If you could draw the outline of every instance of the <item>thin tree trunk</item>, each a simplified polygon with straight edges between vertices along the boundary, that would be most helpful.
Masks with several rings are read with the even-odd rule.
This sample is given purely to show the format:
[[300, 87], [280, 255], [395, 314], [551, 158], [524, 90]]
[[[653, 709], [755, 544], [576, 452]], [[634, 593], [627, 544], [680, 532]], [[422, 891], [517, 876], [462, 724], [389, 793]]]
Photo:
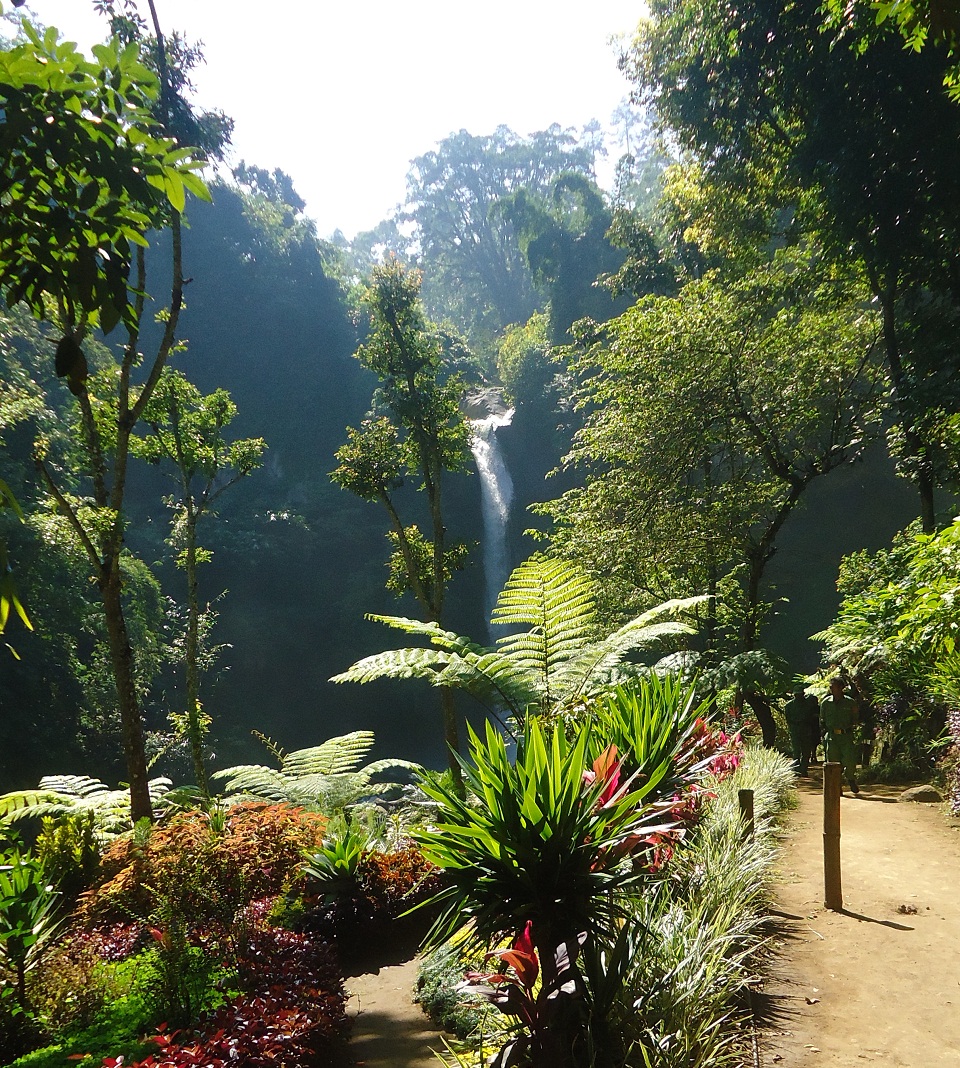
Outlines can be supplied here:
[[901, 424], [908, 453], [916, 463], [916, 482], [920, 498], [920, 519], [924, 533], [934, 533], [936, 526], [934, 491], [935, 483], [933, 468], [926, 445], [914, 427], [907, 400], [909, 390], [903, 368], [896, 319], [896, 293], [893, 285], [881, 289], [872, 278], [873, 288], [881, 301], [884, 343], [890, 375], [894, 400]]
[[189, 511], [186, 523], [186, 566], [188, 601], [188, 615], [185, 648], [186, 682], [185, 686], [187, 731], [197, 785], [205, 797], [209, 797], [209, 788], [203, 750], [203, 730], [199, 697], [199, 600], [198, 596], [196, 514]]
[[129, 782], [131, 802], [131, 818], [134, 823], [143, 818], [153, 820], [154, 816], [149, 793], [144, 737], [136, 685], [134, 657], [122, 604], [122, 581], [119, 566], [119, 553], [114, 553], [109, 558], [99, 583], [104, 610], [113, 670], [116, 684], [122, 735], [122, 746]]

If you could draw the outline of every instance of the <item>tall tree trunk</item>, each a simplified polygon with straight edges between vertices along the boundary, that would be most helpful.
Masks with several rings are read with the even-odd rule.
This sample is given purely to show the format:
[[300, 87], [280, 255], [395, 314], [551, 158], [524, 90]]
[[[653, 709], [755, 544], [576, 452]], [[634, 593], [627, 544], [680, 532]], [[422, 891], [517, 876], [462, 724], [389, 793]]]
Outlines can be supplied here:
[[451, 775], [455, 792], [462, 798], [466, 795], [462, 777], [462, 770], [457, 757], [460, 752], [460, 743], [459, 720], [455, 702], [455, 697], [453, 689], [449, 687], [441, 687], [441, 701], [444, 736], [447, 749], [448, 765]]
[[144, 737], [136, 685], [134, 657], [122, 604], [122, 579], [119, 566], [119, 551], [109, 556], [99, 583], [103, 602], [121, 723], [123, 753], [129, 781], [131, 802], [131, 817], [134, 823], [143, 818], [153, 820], [154, 816], [149, 793]]
[[187, 731], [197, 785], [205, 797], [209, 797], [209, 787], [203, 751], [204, 729], [201, 720], [201, 711], [199, 699], [199, 608], [197, 566], [197, 515], [188, 511], [186, 523], [186, 566], [188, 601], [188, 614], [185, 647], [185, 687]]

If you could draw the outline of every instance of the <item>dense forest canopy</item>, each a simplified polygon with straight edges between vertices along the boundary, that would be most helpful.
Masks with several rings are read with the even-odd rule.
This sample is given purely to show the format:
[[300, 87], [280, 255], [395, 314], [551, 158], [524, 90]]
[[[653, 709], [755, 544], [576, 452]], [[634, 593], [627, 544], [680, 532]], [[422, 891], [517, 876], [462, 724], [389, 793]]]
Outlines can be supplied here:
[[[818, 653], [805, 639], [831, 622], [841, 555], [880, 548], [914, 517], [930, 538], [949, 521], [960, 469], [957, 327], [960, 314], [960, 107], [951, 96], [954, 39], [946, 27], [919, 41], [923, 11], [900, 23], [924, 48], [906, 51], [895, 25], [823, 13], [821, 3], [755, 0], [742, 11], [686, 0], [654, 5], [620, 60], [634, 91], [615, 116], [620, 143], [605, 142], [600, 126], [453, 133], [411, 159], [404, 204], [356, 239], [320, 237], [291, 176], [251, 160], [215, 169], [231, 136], [229, 117], [193, 106], [190, 72], [203, 57], [186, 32], [163, 35], [130, 4], [111, 5], [113, 40], [90, 59], [24, 20], [8, 20], [0, 58], [0, 481], [0, 537], [12, 570], [3, 587], [6, 652], [0, 679], [0, 780], [25, 787], [49, 771], [84, 770], [146, 790], [146, 764], [205, 785], [206, 771], [250, 752], [253, 728], [290, 747], [373, 726], [384, 750], [441, 765], [446, 749], [428, 686], [334, 687], [328, 682], [383, 641], [365, 614], [401, 612], [466, 633], [481, 632], [483, 545], [464, 393], [493, 388], [516, 413], [498, 435], [517, 490], [508, 536], [513, 565], [533, 549], [523, 529], [539, 523], [540, 547], [583, 566], [594, 583], [600, 623], [611, 630], [665, 600], [696, 595], [700, 667], [715, 671], [732, 658], [772, 650], [799, 672], [814, 672]], [[598, 185], [597, 162], [605, 151], [618, 155], [614, 188]], [[925, 701], [938, 680], [938, 652], [924, 660]], [[898, 551], [888, 565], [914, 568], [917, 556]], [[844, 605], [858, 604], [847, 567]], [[869, 593], [879, 566], [862, 570]]]

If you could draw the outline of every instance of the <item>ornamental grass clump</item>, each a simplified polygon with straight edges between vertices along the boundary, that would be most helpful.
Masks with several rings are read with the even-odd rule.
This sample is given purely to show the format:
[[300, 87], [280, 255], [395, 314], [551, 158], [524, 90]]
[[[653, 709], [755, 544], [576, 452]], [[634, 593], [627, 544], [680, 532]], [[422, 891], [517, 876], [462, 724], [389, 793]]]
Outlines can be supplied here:
[[[620, 1001], [618, 1027], [624, 1043], [622, 1064], [631, 1068], [703, 1068], [742, 1063], [742, 996], [764, 953], [768, 898], [767, 878], [776, 854], [776, 816], [787, 805], [793, 774], [789, 759], [766, 749], [748, 749], [742, 764], [732, 776], [708, 784], [714, 795], [695, 830], [674, 854], [663, 881], [636, 902], [635, 928], [644, 931], [624, 985], [625, 997]], [[755, 836], [745, 838], [738, 805], [738, 789], [755, 790]]]

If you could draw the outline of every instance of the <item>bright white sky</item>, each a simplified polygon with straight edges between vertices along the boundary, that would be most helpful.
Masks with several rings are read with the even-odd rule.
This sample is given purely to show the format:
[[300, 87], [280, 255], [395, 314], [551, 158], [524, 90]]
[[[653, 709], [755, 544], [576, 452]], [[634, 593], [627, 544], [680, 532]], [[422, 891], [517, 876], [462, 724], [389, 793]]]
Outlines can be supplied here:
[[[201, 106], [221, 108], [235, 119], [234, 159], [289, 173], [324, 237], [339, 228], [348, 236], [375, 225], [403, 199], [408, 162], [460, 128], [483, 136], [502, 123], [524, 135], [554, 124], [579, 127], [594, 117], [605, 125], [629, 88], [618, 70], [611, 35], [630, 33], [643, 13], [642, 0], [588, 0], [575, 5], [537, 0], [391, 0], [295, 0], [275, 5], [244, 0], [156, 0], [162, 30], [182, 29], [190, 40], [203, 42], [207, 65], [194, 73]], [[94, 14], [91, 0], [28, 0], [37, 19], [87, 48], [105, 36], [105, 22]]]

